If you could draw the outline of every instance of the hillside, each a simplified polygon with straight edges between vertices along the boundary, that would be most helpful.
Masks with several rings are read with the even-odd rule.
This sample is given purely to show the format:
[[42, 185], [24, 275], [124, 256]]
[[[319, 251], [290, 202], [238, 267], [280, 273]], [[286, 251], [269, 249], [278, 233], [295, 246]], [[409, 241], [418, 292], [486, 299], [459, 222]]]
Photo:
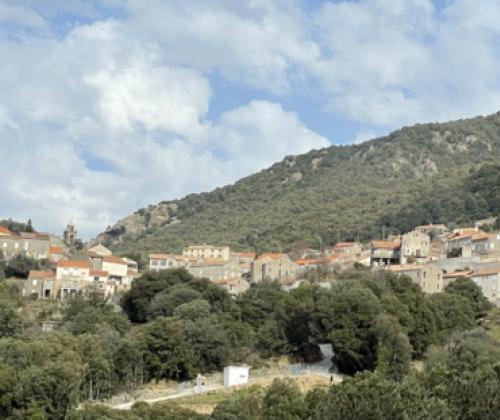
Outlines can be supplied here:
[[499, 212], [500, 206], [500, 117], [498, 113], [490, 116], [445, 123], [420, 124], [396, 131], [385, 137], [352, 146], [334, 146], [297, 156], [289, 156], [265, 170], [208, 193], [192, 194], [178, 200], [160, 203], [138, 211], [115, 224], [96, 238], [117, 252], [136, 250], [143, 251], [178, 251], [186, 244], [199, 242], [225, 244], [241, 249], [284, 249], [299, 238], [313, 245], [357, 238], [363, 240], [380, 236], [384, 225], [385, 232], [407, 230], [421, 223], [463, 223]]

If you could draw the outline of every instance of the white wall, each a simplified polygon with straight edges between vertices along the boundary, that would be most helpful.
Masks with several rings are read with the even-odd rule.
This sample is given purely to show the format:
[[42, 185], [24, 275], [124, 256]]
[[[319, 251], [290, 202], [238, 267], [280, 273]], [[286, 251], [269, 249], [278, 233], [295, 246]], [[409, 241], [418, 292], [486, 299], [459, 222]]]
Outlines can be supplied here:
[[249, 379], [249, 367], [243, 366], [228, 366], [224, 368], [224, 386], [228, 387], [231, 386], [246, 384]]

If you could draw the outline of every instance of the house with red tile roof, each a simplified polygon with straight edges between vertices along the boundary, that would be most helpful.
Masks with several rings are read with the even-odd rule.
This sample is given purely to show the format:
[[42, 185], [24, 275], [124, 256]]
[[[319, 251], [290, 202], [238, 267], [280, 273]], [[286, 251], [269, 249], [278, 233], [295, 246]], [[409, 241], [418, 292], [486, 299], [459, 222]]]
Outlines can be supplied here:
[[333, 253], [339, 255], [348, 255], [357, 256], [361, 255], [361, 254], [363, 250], [362, 245], [357, 242], [338, 242], [332, 249]]
[[167, 269], [180, 268], [186, 268], [199, 260], [199, 257], [191, 257], [180, 255], [169, 254], [161, 253], [153, 253], [148, 255], [149, 261], [149, 269], [155, 271]]
[[33, 297], [45, 299], [52, 299], [56, 297], [54, 295], [55, 291], [55, 283], [56, 277], [54, 272], [49, 270], [30, 270], [28, 278], [24, 281], [22, 293], [24, 297]]
[[453, 252], [458, 255], [465, 258], [484, 255], [488, 253], [489, 249], [489, 237], [486, 233], [481, 231], [477, 228], [468, 228], [456, 229], [447, 239], [447, 250], [449, 254]]
[[401, 242], [398, 240], [373, 240], [370, 245], [370, 264], [373, 266], [387, 266], [400, 263], [400, 256]]

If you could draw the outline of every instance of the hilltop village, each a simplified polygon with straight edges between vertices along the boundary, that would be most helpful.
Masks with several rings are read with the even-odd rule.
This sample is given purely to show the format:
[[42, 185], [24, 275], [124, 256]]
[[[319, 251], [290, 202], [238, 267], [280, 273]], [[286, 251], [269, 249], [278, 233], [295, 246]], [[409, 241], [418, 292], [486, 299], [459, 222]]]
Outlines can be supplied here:
[[130, 289], [132, 282], [145, 270], [155, 271], [176, 268], [184, 268], [195, 277], [208, 279], [232, 295], [240, 295], [250, 288], [251, 284], [269, 281], [278, 282], [283, 290], [287, 291], [298, 288], [302, 283], [314, 283], [329, 289], [337, 274], [354, 267], [369, 270], [388, 270], [396, 274], [409, 276], [426, 293], [434, 293], [442, 291], [448, 283], [459, 277], [468, 277], [478, 285], [487, 299], [496, 306], [500, 303], [500, 232], [495, 231], [495, 218], [477, 221], [473, 226], [450, 230], [446, 225], [422, 225], [402, 235], [391, 235], [383, 240], [373, 240], [367, 243], [353, 242], [342, 242], [319, 249], [312, 249], [300, 241], [294, 244], [288, 253], [265, 252], [258, 254], [254, 252], [237, 252], [226, 246], [201, 244], [184, 247], [180, 255], [157, 252], [149, 254], [143, 264], [129, 257], [113, 255], [111, 251], [100, 243], [85, 248], [77, 245], [75, 225], [69, 224], [61, 238], [46, 233], [26, 232], [13, 233], [4, 227], [0, 227], [0, 244], [6, 263], [17, 257], [22, 256], [45, 262], [42, 269], [30, 270], [26, 280], [21, 283], [23, 296], [35, 299], [63, 300], [70, 296], [96, 293], [107, 299]]

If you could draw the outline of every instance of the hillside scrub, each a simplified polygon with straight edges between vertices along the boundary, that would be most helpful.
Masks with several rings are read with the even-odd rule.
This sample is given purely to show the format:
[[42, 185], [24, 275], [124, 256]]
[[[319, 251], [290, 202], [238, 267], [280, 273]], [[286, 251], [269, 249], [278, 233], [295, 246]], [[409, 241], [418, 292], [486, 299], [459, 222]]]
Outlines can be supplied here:
[[[500, 214], [500, 113], [491, 116], [440, 124], [422, 124], [398, 130], [385, 137], [357, 145], [335, 146], [298, 156], [289, 156], [269, 168], [224, 187], [206, 193], [192, 194], [173, 202], [149, 206], [112, 227], [98, 238], [117, 252], [180, 252], [183, 246], [196, 243], [209, 243], [230, 246], [234, 249], [264, 251], [289, 249], [295, 241], [301, 240], [313, 247], [345, 240], [368, 240], [381, 238], [382, 233], [406, 233], [419, 224], [444, 223], [451, 225], [465, 225], [474, 220]], [[134, 229], [127, 232], [128, 222]]]

